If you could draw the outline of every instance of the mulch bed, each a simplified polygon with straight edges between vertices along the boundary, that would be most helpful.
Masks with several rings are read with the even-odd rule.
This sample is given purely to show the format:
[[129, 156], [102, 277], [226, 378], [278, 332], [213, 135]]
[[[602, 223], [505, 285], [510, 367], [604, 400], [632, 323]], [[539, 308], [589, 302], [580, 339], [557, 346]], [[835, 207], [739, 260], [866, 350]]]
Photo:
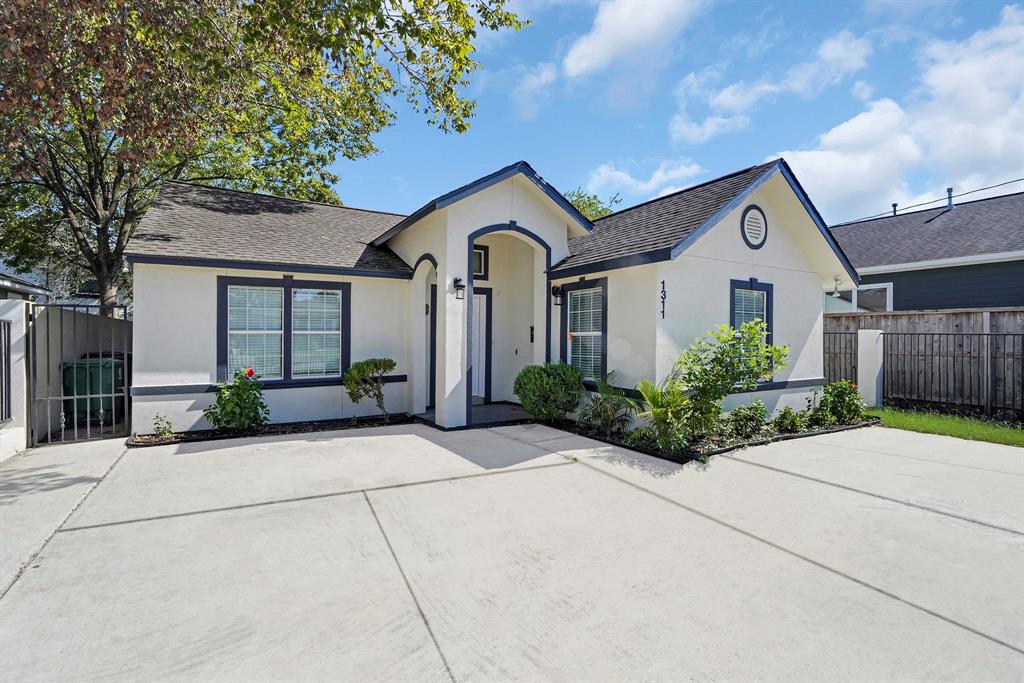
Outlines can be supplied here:
[[871, 418], [859, 423], [796, 433], [778, 434], [749, 441], [733, 442], [708, 442], [689, 448], [678, 454], [671, 454], [627, 444], [617, 438], [603, 436], [581, 427], [575, 422], [568, 422], [551, 425], [557, 428], [609, 444], [678, 464], [685, 464], [695, 461], [706, 462], [711, 456], [719, 455], [746, 448], [777, 442], [839, 432], [877, 425], [881, 422], [880, 418]]
[[[166, 438], [151, 434], [143, 435], [133, 434], [126, 442], [127, 446], [133, 448], [228, 439], [243, 437], [285, 435], [384, 426], [384, 419], [380, 416], [370, 417], [268, 424], [262, 430], [250, 431], [200, 430], [182, 432], [177, 432]], [[391, 414], [386, 425], [399, 425], [411, 423], [415, 420], [407, 414]]]

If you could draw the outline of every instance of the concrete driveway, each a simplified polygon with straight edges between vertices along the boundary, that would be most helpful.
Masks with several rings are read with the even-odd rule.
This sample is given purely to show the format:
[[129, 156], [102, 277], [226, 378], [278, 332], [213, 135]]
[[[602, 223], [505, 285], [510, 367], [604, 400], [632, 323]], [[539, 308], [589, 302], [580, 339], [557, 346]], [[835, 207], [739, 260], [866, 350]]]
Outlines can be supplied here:
[[1024, 450], [875, 428], [774, 444], [716, 458], [708, 467], [681, 467], [537, 425], [446, 433], [414, 425], [298, 436], [226, 441], [126, 451], [113, 441], [37, 450], [3, 465], [0, 495], [0, 675], [5, 680], [669, 680], [1022, 680], [1024, 668]]

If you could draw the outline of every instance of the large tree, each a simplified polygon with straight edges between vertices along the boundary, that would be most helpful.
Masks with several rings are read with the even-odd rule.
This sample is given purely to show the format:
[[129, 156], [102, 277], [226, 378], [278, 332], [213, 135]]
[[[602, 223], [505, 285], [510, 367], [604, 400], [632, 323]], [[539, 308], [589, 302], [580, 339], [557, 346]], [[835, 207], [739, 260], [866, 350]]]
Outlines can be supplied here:
[[565, 198], [582, 214], [590, 220], [596, 220], [612, 213], [616, 205], [622, 202], [622, 197], [617, 193], [610, 196], [605, 200], [594, 193], [585, 192], [581, 187], [577, 188], [566, 193]]
[[6, 0], [0, 10], [0, 254], [8, 265], [24, 271], [45, 261], [67, 272], [87, 274], [95, 280], [104, 306], [116, 303], [118, 286], [124, 282], [124, 251], [161, 182], [172, 178], [338, 203], [332, 185], [339, 179], [328, 170], [336, 157], [359, 158], [377, 151], [372, 136], [395, 121], [394, 102], [401, 96], [432, 124], [447, 132], [465, 132], [475, 104], [461, 94], [470, 73], [478, 67], [472, 48], [478, 30], [519, 29], [520, 23], [500, 0], [49, 0]]

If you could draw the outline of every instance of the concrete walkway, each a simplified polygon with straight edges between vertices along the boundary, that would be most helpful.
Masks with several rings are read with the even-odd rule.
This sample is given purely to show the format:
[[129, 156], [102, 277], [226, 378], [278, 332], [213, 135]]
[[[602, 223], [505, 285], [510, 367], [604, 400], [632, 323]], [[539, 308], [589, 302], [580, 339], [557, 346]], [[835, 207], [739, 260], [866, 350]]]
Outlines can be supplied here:
[[[1022, 680], [1024, 663], [1024, 450], [875, 428], [781, 443], [717, 458], [707, 467], [674, 465], [537, 425], [444, 433], [417, 424], [385, 428], [122, 451], [114, 442], [37, 450], [0, 469], [4, 577], [32, 559], [0, 602], [0, 676], [5, 680], [297, 680], [636, 680], [640, 679], [811, 680]], [[26, 486], [32, 472], [60, 472], [38, 478], [50, 485]]]

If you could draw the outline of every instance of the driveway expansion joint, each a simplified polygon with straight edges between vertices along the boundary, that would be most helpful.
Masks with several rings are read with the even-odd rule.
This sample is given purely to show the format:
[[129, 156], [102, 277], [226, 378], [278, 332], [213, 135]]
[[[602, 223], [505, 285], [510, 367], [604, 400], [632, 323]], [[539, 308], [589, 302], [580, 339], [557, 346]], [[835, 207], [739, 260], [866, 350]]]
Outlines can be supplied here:
[[450, 680], [454, 683], [455, 679], [450, 666], [440, 646], [428, 619], [418, 599], [384, 528], [366, 491], [362, 491], [363, 496], [400, 574], [410, 596], [444, 666]]
[[571, 462], [556, 462], [460, 475], [448, 477], [347, 490], [265, 501], [159, 515], [147, 517], [59, 528], [56, 532], [67, 533], [117, 526], [167, 520], [221, 512], [226, 512], [278, 505], [303, 502], [382, 491], [456, 481], [564, 466]]
[[782, 474], [824, 485], [830, 486], [851, 492], [884, 500], [928, 512], [1020, 536], [1024, 536], [1024, 532], [965, 516], [941, 510], [906, 500], [896, 498], [846, 485], [775, 467], [762, 463], [727, 455], [721, 455], [731, 461], [758, 467]]
[[121, 451], [107, 469], [98, 477], [64, 517], [53, 531], [45, 538], [40, 546], [25, 560], [21, 564], [14, 576], [0, 591], [0, 600], [2, 600], [18, 581], [25, 572], [39, 556], [56, 534], [61, 532], [67, 522], [83, 504], [96, 488], [100, 485], [119, 463], [128, 450], [127, 446], [123, 446]]
[[1023, 655], [1024, 649], [928, 608], [823, 563], [694, 508], [588, 463], [583, 459], [578, 463], [593, 471], [603, 475], [709, 521], [826, 571], [940, 620]]

